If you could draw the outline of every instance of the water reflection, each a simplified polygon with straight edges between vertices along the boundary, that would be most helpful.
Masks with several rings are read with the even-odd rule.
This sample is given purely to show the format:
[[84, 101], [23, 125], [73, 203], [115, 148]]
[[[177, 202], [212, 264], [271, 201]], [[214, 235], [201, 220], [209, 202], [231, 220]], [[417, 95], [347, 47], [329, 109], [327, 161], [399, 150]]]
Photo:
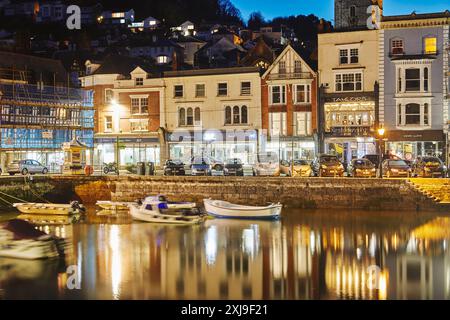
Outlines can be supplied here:
[[203, 226], [183, 227], [135, 223], [125, 214], [114, 215], [90, 213], [83, 221], [54, 223], [44, 220], [39, 226], [43, 231], [68, 237], [71, 243], [65, 265], [75, 265], [78, 272], [81, 290], [69, 290], [66, 285], [68, 276], [59, 263], [20, 261], [0, 258], [0, 288], [6, 298], [130, 299], [450, 299], [450, 257], [448, 245], [450, 238], [450, 218], [423, 214], [323, 212], [287, 212], [282, 221], [208, 220]]

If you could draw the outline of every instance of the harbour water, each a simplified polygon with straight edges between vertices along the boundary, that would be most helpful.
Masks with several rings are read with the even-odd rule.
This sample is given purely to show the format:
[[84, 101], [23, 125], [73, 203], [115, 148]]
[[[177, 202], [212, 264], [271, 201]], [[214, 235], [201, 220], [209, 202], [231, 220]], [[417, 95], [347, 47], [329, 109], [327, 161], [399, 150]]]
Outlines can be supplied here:
[[[133, 222], [126, 213], [116, 214], [98, 213], [91, 208], [86, 217], [53, 221], [50, 217], [33, 218], [41, 230], [67, 238], [70, 244], [65, 261], [30, 261], [0, 258], [0, 299], [450, 299], [450, 216], [422, 213], [323, 211], [285, 210], [281, 221], [259, 221], [210, 219], [203, 225], [192, 227], [168, 226]], [[16, 215], [1, 213], [0, 219], [4, 221]]]

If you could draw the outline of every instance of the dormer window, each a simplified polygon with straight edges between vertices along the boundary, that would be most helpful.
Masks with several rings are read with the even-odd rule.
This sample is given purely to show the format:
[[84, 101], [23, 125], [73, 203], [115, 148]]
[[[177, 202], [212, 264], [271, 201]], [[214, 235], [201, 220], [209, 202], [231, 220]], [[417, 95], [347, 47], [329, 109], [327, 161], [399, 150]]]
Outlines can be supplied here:
[[399, 55], [404, 54], [404, 49], [403, 40], [397, 39], [391, 41], [391, 53], [394, 55]]
[[143, 86], [144, 84], [144, 78], [139, 77], [135, 79], [135, 85], [138, 86]]
[[162, 56], [158, 56], [157, 59], [157, 63], [160, 64], [167, 64], [168, 62], [168, 57], [164, 55], [160, 55]]

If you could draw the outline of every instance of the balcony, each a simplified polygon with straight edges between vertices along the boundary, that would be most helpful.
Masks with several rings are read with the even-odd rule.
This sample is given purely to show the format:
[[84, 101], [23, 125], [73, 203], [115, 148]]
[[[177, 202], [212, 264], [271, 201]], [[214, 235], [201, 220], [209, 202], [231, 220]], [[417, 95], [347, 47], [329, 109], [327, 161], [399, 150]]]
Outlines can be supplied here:
[[330, 135], [336, 137], [370, 137], [372, 133], [375, 130], [370, 126], [336, 126], [331, 128], [329, 132]]
[[313, 75], [309, 72], [291, 72], [287, 73], [284, 73], [270, 74], [268, 80], [281, 80], [300, 79], [312, 79], [313, 77]]

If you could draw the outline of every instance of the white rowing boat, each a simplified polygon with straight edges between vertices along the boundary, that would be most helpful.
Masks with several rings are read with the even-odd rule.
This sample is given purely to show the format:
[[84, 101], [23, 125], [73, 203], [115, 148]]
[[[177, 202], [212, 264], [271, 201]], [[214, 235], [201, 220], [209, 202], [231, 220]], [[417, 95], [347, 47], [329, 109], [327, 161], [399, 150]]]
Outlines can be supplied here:
[[204, 203], [205, 207], [207, 213], [213, 216], [221, 218], [230, 218], [253, 219], [276, 219], [280, 217], [282, 208], [282, 204], [271, 204], [267, 206], [249, 206], [234, 204], [225, 201], [208, 199], [204, 199]]
[[42, 203], [14, 203], [13, 205], [16, 209], [25, 214], [55, 215], [66, 215], [79, 214], [85, 212], [85, 208], [80, 204], [76, 201], [74, 201], [69, 204], [64, 204]]
[[154, 197], [148, 197], [143, 201], [142, 205], [135, 204], [130, 206], [130, 213], [134, 220], [155, 223], [159, 223], [179, 225], [195, 225], [204, 222], [206, 216], [201, 214], [192, 207], [186, 208], [169, 208], [168, 203], [164, 196], [158, 196]]

